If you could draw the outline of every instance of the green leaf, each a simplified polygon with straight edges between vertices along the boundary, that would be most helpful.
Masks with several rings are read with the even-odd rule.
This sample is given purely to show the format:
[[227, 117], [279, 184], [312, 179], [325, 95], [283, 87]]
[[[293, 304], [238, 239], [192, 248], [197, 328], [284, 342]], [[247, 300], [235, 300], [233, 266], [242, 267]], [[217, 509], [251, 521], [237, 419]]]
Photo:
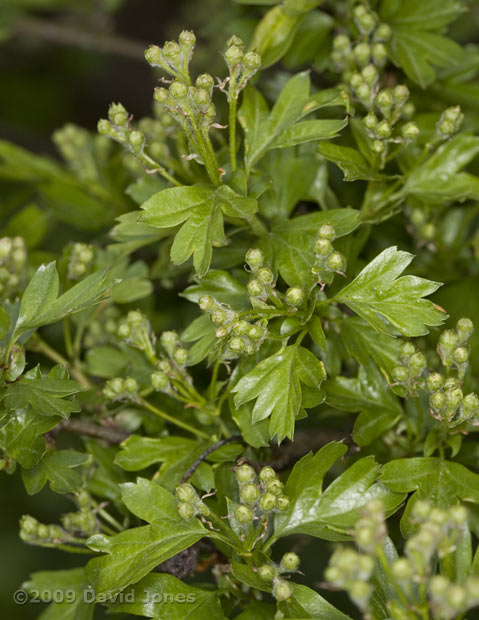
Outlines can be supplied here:
[[67, 418], [71, 412], [79, 411], [80, 409], [74, 402], [65, 398], [85, 390], [83, 386], [77, 382], [69, 379], [55, 379], [55, 374], [52, 370], [47, 377], [42, 376], [38, 369], [31, 370], [19, 380], [9, 385], [3, 397], [6, 409], [22, 409], [29, 405], [38, 414], [42, 416], [49, 416], [54, 415]]
[[293, 345], [282, 349], [277, 353], [263, 360], [252, 370], [242, 377], [231, 391], [236, 394], [234, 400], [236, 408], [256, 398], [256, 403], [252, 412], [252, 422], [256, 423], [270, 416], [269, 432], [271, 437], [276, 436], [280, 442], [286, 437], [293, 438], [295, 419], [300, 414], [302, 405], [302, 392], [301, 383], [319, 390], [322, 382], [326, 377], [324, 366], [309, 350]]
[[204, 205], [205, 203], [210, 204], [212, 199], [212, 190], [207, 188], [196, 186], [182, 186], [163, 190], [155, 194], [140, 206], [145, 212], [140, 216], [139, 221], [160, 228], [166, 228], [178, 225], [188, 219], [195, 208]]
[[110, 247], [116, 251], [123, 251], [127, 254], [140, 248], [155, 242], [171, 234], [172, 229], [159, 229], [142, 222], [138, 221], [143, 212], [137, 211], [132, 211], [132, 212], [124, 214], [116, 218], [117, 224], [110, 230], [110, 235], [115, 242]]
[[11, 237], [21, 236], [24, 240], [27, 249], [33, 248], [39, 245], [44, 238], [48, 230], [49, 218], [46, 212], [38, 207], [36, 204], [29, 204], [11, 218], [4, 230], [4, 234]]
[[0, 444], [7, 455], [16, 460], [19, 464], [28, 469], [36, 465], [40, 460], [46, 451], [46, 443], [43, 434], [48, 432], [60, 422], [62, 418], [55, 416], [41, 416], [28, 407], [12, 411], [9, 414], [7, 423], [0, 430]]
[[23, 325], [29, 325], [34, 324], [37, 317], [57, 299], [59, 290], [59, 277], [56, 268], [55, 262], [50, 262], [49, 264], [40, 266], [35, 273], [29, 282], [22, 297], [19, 314], [16, 325], [17, 330]]
[[[95, 608], [94, 593], [90, 590], [83, 567], [59, 571], [43, 571], [32, 574], [28, 581], [24, 582], [21, 587], [37, 600], [42, 600], [50, 604], [46, 610], [40, 615], [41, 620], [92, 620]], [[63, 592], [62, 602], [55, 602], [59, 592]]]
[[479, 178], [468, 173], [461, 173], [460, 170], [470, 162], [479, 152], [479, 137], [464, 133], [455, 136], [439, 147], [435, 153], [423, 164], [414, 170], [409, 176], [404, 187], [404, 192], [434, 203], [442, 203], [447, 200], [463, 200], [467, 198], [479, 198]]
[[172, 575], [166, 574], [149, 574], [138, 583], [124, 591], [118, 602], [114, 601], [109, 606], [110, 611], [115, 613], [120, 612], [165, 620], [205, 620], [227, 620], [220, 603], [218, 591], [208, 589], [204, 589], [187, 585]]
[[414, 0], [389, 0], [382, 3], [380, 15], [382, 19], [395, 26], [402, 26], [407, 28], [429, 30], [441, 30], [460, 15], [466, 10], [465, 3], [461, 0], [441, 0], [440, 4], [433, 0], [423, 0], [419, 3]]
[[214, 198], [214, 202], [222, 211], [227, 217], [234, 218], [241, 218], [249, 220], [254, 213], [258, 211], [258, 204], [256, 198], [242, 196], [237, 194], [227, 185], [222, 185], [215, 191]]
[[356, 462], [330, 484], [323, 493], [322, 488], [322, 481], [326, 472], [336, 460], [346, 452], [346, 448], [343, 444], [331, 443], [324, 447], [314, 455], [310, 452], [295, 465], [285, 486], [285, 492], [291, 500], [290, 509], [284, 513], [277, 513], [275, 517], [275, 530], [274, 539], [292, 534], [302, 533], [328, 540], [347, 540], [350, 531], [361, 514], [365, 505], [373, 498], [380, 498], [383, 502], [387, 513], [393, 512], [404, 499], [404, 495], [392, 493], [382, 484], [376, 483], [379, 473], [379, 467], [372, 456], [363, 458]]
[[270, 148], [274, 148], [273, 143], [285, 130], [301, 117], [303, 108], [307, 101], [310, 88], [310, 79], [308, 73], [304, 72], [294, 76], [286, 83], [269, 115], [266, 103], [263, 98], [250, 87], [245, 93], [238, 117], [245, 133], [245, 164], [248, 172], [254, 165], [264, 154]]
[[285, 148], [290, 147], [310, 141], [330, 139], [338, 136], [340, 131], [348, 124], [347, 118], [339, 120], [333, 119], [320, 119], [297, 122], [289, 127], [276, 137], [269, 148]]
[[21, 471], [26, 490], [31, 495], [38, 493], [44, 486], [48, 480], [50, 484], [50, 488], [57, 493], [71, 493], [79, 489], [82, 483], [82, 477], [76, 468], [87, 463], [89, 459], [89, 455], [72, 450], [50, 451], [43, 458], [38, 465], [31, 469]]
[[227, 304], [235, 310], [240, 311], [249, 308], [248, 297], [246, 287], [235, 279], [227, 271], [214, 270], [210, 270], [199, 282], [188, 287], [181, 295], [193, 303], [198, 303], [200, 297], [204, 295], [211, 295], [217, 302]]
[[136, 483], [127, 482], [121, 485], [122, 501], [131, 512], [145, 521], [149, 523], [161, 519], [179, 520], [179, 516], [176, 508], [177, 502], [174, 495], [159, 485], [151, 481], [144, 478], [137, 478]]
[[403, 413], [403, 409], [395, 395], [390, 390], [384, 378], [373, 363], [364, 366], [360, 365], [357, 378], [350, 378], [339, 376], [329, 380], [325, 385], [326, 395], [326, 402], [337, 409], [354, 412], [360, 412], [353, 429], [353, 439], [359, 446], [366, 446], [398, 422]]
[[355, 316], [345, 318], [341, 326], [341, 338], [349, 355], [358, 361], [361, 365], [366, 366], [371, 358], [389, 379], [393, 367], [397, 366], [400, 354], [401, 343], [399, 339], [394, 339], [374, 329], [365, 321], [359, 317]]
[[7, 336], [11, 328], [11, 322], [10, 317], [6, 310], [2, 307], [0, 307], [0, 341]]
[[292, 583], [293, 589], [293, 595], [288, 599], [279, 604], [279, 608], [285, 614], [284, 618], [304, 619], [308, 618], [322, 620], [351, 620], [350, 617], [338, 610], [325, 599], [312, 589], [300, 584]]
[[394, 246], [385, 250], [366, 266], [354, 280], [336, 295], [336, 300], [345, 304], [374, 327], [377, 331], [394, 336], [400, 334], [404, 336], [420, 336], [428, 333], [427, 325], [439, 325], [448, 317], [443, 310], [423, 297], [439, 289], [440, 283], [413, 276], [399, 276], [412, 260], [414, 255], [400, 251]]
[[223, 217], [220, 208], [208, 202], [195, 208], [185, 223], [175, 237], [170, 254], [173, 263], [179, 265], [187, 261], [193, 253], [193, 264], [199, 277], [205, 275], [210, 265], [212, 256], [212, 246], [218, 247], [226, 244], [223, 226]]
[[[126, 530], [104, 542], [105, 537], [102, 536], [101, 550], [107, 554], [89, 561], [86, 567], [86, 572], [90, 582], [97, 593], [110, 596], [137, 582], [151, 572], [157, 565], [189, 547], [206, 535], [213, 535], [196, 519], [189, 522], [166, 519], [162, 519], [161, 522], [155, 522], [151, 525], [144, 526]], [[95, 551], [98, 537], [94, 536], [87, 541], [87, 545]]]
[[297, 217], [274, 226], [272, 231], [268, 236], [263, 238], [261, 245], [263, 248], [269, 241], [274, 249], [275, 261], [281, 275], [289, 286], [302, 286], [311, 276], [311, 269], [314, 263], [314, 245], [319, 227], [324, 223], [329, 223], [334, 227], [337, 237], [346, 235], [353, 231], [359, 224], [359, 211], [348, 208], [343, 208], [309, 214]]
[[328, 160], [336, 164], [343, 172], [345, 181], [365, 180], [376, 181], [384, 180], [385, 175], [373, 170], [358, 150], [352, 147], [348, 147], [326, 142], [318, 144], [316, 151]]

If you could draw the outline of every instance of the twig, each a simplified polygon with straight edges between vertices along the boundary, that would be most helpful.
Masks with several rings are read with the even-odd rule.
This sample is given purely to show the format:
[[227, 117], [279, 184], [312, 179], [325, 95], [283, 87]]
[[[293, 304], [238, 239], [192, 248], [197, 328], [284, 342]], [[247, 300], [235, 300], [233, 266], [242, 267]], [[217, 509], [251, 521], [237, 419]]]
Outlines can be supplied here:
[[119, 444], [129, 437], [130, 433], [126, 430], [115, 427], [110, 427], [102, 426], [83, 420], [73, 418], [60, 422], [52, 431], [56, 434], [62, 430], [64, 430], [78, 434], [102, 439], [111, 444]]
[[90, 50], [118, 55], [135, 60], [144, 61], [144, 51], [148, 45], [123, 37], [110, 35], [99, 32], [82, 30], [68, 25], [33, 17], [23, 17], [15, 22], [15, 32], [22, 37], [42, 39], [59, 44], [79, 47]]
[[198, 467], [210, 454], [224, 445], [236, 441], [242, 441], [242, 437], [240, 435], [236, 435], [218, 441], [206, 449], [194, 462], [188, 469], [185, 473], [183, 477], [181, 482], [184, 483], [193, 475], [195, 471]]

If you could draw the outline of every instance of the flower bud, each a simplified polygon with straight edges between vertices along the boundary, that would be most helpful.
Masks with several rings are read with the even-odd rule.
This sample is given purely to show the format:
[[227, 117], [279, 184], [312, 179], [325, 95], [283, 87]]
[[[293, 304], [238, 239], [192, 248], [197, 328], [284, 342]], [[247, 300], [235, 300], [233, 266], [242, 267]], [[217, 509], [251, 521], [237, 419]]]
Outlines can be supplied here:
[[338, 34], [333, 40], [333, 46], [334, 50], [343, 51], [349, 49], [350, 43], [350, 39], [344, 34]]
[[245, 348], [245, 344], [242, 338], [237, 337], [233, 337], [229, 342], [228, 345], [230, 350], [234, 353], [241, 353]]
[[443, 386], [444, 382], [444, 378], [441, 374], [436, 372], [437, 373], [432, 373], [427, 377], [426, 381], [426, 385], [429, 390], [433, 392], [440, 390]]
[[384, 89], [379, 91], [375, 98], [375, 102], [378, 107], [383, 111], [388, 111], [392, 108], [393, 104], [393, 97], [389, 89]]
[[184, 100], [187, 94], [188, 90], [187, 85], [182, 82], [178, 80], [174, 80], [169, 87], [169, 93], [174, 99], [179, 101]]
[[263, 286], [261, 282], [257, 279], [253, 279], [248, 283], [247, 288], [248, 294], [253, 297], [261, 295], [263, 292]]
[[275, 505], [277, 509], [281, 511], [285, 511], [289, 509], [290, 505], [290, 499], [285, 495], [280, 495], [275, 498], [277, 499], [276, 500]]
[[253, 519], [253, 514], [252, 509], [245, 505], [241, 504], [237, 506], [234, 512], [234, 516], [237, 521], [241, 524], [246, 525], [251, 523]]
[[209, 74], [205, 73], [198, 76], [195, 83], [197, 88], [205, 90], [207, 90], [210, 94], [214, 84], [214, 80], [212, 76]]
[[454, 124], [449, 121], [442, 121], [439, 125], [439, 132], [444, 136], [451, 136], [455, 131]]
[[177, 499], [181, 502], [196, 502], [198, 498], [196, 491], [192, 485], [188, 483], [182, 483], [176, 487], [175, 491], [175, 495]]
[[429, 400], [430, 405], [432, 409], [440, 411], [441, 410], [446, 406], [447, 402], [446, 397], [443, 392], [436, 392], [431, 395], [431, 396]]
[[386, 120], [382, 120], [384, 121], [379, 122], [376, 128], [376, 133], [379, 138], [384, 139], [389, 138], [391, 135], [392, 129], [390, 123]]
[[388, 56], [387, 50], [385, 46], [381, 43], [375, 43], [372, 47], [372, 57], [376, 65], [380, 67], [384, 66], [387, 60]]
[[144, 134], [142, 132], [135, 130], [130, 133], [128, 140], [134, 152], [140, 152], [143, 147], [145, 140]]
[[472, 321], [468, 318], [461, 318], [458, 322], [456, 328], [461, 342], [467, 341], [474, 329]]
[[171, 330], [162, 332], [160, 338], [160, 342], [164, 349], [171, 355], [175, 349], [178, 344], [179, 340], [178, 334], [175, 331]]
[[458, 364], [462, 364], [466, 363], [469, 359], [469, 350], [465, 347], [458, 347], [453, 351], [452, 355], [452, 359]]
[[260, 325], [256, 324], [249, 329], [248, 334], [249, 338], [254, 341], [259, 341], [264, 336], [265, 332], [263, 328]]
[[167, 389], [169, 385], [169, 381], [167, 375], [161, 371], [157, 371], [151, 374], [151, 382], [152, 386], [155, 390], [160, 391]]
[[447, 593], [446, 600], [449, 605], [455, 610], [460, 611], [465, 605], [467, 596], [465, 588], [457, 584], [452, 584], [449, 588]]
[[465, 507], [461, 505], [452, 506], [449, 510], [449, 516], [455, 524], [460, 526], [466, 524], [468, 519], [468, 515], [467, 511]]
[[287, 290], [285, 296], [286, 303], [294, 307], [300, 306], [304, 301], [304, 293], [302, 289], [298, 287], [292, 287]]
[[441, 349], [450, 354], [457, 346], [459, 342], [459, 339], [455, 331], [449, 329], [442, 332], [439, 338], [439, 344]]
[[225, 61], [230, 71], [234, 70], [237, 65], [242, 62], [243, 58], [243, 51], [242, 47], [236, 45], [232, 45], [225, 50], [224, 57]]
[[134, 378], [130, 377], [126, 377], [124, 381], [123, 386], [125, 391], [131, 394], [133, 394], [137, 392], [139, 387], [137, 382]]
[[407, 120], [413, 117], [413, 116], [415, 112], [415, 107], [413, 103], [412, 102], [408, 102], [403, 106], [401, 115], [403, 119]]
[[366, 83], [362, 83], [356, 90], [356, 92], [358, 96], [361, 100], [365, 101], [369, 99], [371, 95], [371, 88]]
[[249, 483], [250, 484], [246, 484], [241, 488], [240, 495], [241, 500], [247, 504], [254, 504], [257, 500], [259, 496], [259, 492], [257, 487], [253, 484]]
[[276, 496], [278, 496], [282, 494], [283, 490], [283, 485], [281, 481], [279, 479], [275, 478], [270, 480], [266, 482], [266, 491]]
[[245, 261], [255, 273], [259, 268], [263, 266], [264, 260], [264, 256], [263, 252], [259, 249], [254, 248], [248, 250], [245, 256]]
[[376, 68], [373, 64], [369, 64], [362, 70], [361, 74], [365, 82], [370, 86], [374, 85], [378, 78], [378, 72]]
[[276, 496], [271, 493], [267, 492], [260, 497], [259, 501], [259, 505], [261, 509], [265, 512], [269, 512], [269, 511], [273, 510], [276, 504]]
[[145, 58], [148, 63], [153, 66], [160, 66], [162, 63], [162, 59], [161, 48], [156, 45], [150, 45], [145, 51]]
[[474, 393], [469, 393], [464, 397], [463, 404], [463, 412], [466, 417], [470, 417], [479, 413], [479, 397]]
[[410, 359], [410, 367], [416, 374], [420, 374], [427, 366], [427, 362], [425, 356], [421, 352], [417, 352], [412, 355]]
[[191, 503], [187, 502], [180, 502], [177, 507], [177, 512], [178, 510], [179, 515], [183, 520], [187, 521], [191, 519], [195, 516], [196, 512], [195, 506]]
[[401, 131], [403, 136], [406, 140], [412, 140], [416, 139], [420, 132], [419, 128], [416, 123], [412, 122], [408, 122], [410, 123], [407, 123], [403, 126]]
[[207, 106], [210, 102], [210, 95], [206, 90], [193, 87], [190, 87], [189, 92], [191, 99], [195, 105], [201, 108]]
[[412, 576], [412, 566], [407, 558], [400, 558], [395, 560], [391, 567], [392, 573], [394, 577], [398, 580], [403, 581], [410, 579]]
[[440, 597], [444, 595], [447, 591], [449, 586], [449, 582], [447, 578], [441, 575], [435, 575], [430, 579], [429, 588], [432, 595], [436, 597]]
[[369, 61], [371, 52], [370, 46], [367, 43], [363, 42], [358, 44], [357, 44], [353, 51], [353, 53], [359, 65], [363, 67], [367, 65]]
[[261, 57], [259, 53], [253, 51], [249, 51], [251, 52], [246, 53], [243, 59], [244, 74], [248, 77], [252, 76], [259, 69], [261, 65]]
[[320, 256], [328, 256], [332, 253], [333, 249], [333, 247], [330, 241], [329, 240], [320, 238], [316, 241], [315, 246], [315, 253]]
[[276, 473], [273, 468], [269, 466], [265, 466], [260, 470], [259, 474], [259, 478], [262, 482], [266, 482], [277, 478]]
[[274, 567], [271, 565], [266, 564], [261, 566], [257, 569], [257, 573], [260, 578], [261, 579], [265, 581], [273, 581], [276, 575], [276, 571]]
[[222, 339], [227, 337], [228, 335], [228, 330], [226, 327], [222, 326], [215, 330], [215, 337], [218, 339]]
[[374, 28], [376, 24], [375, 18], [373, 14], [367, 11], [363, 11], [364, 7], [363, 5], [358, 5], [353, 12], [355, 21], [360, 31], [364, 34], [369, 34]]
[[276, 579], [273, 588], [273, 594], [274, 598], [278, 601], [283, 601], [289, 599], [293, 593], [293, 589], [291, 585], [288, 581], [281, 579]]
[[386, 42], [387, 41], [391, 38], [392, 32], [391, 28], [388, 24], [384, 23], [380, 23], [377, 28], [374, 34], [374, 39], [378, 41], [382, 41]]
[[274, 279], [274, 276], [271, 270], [267, 267], [262, 267], [257, 271], [256, 276], [260, 281], [266, 284], [272, 284]]
[[371, 131], [375, 129], [378, 123], [378, 119], [374, 113], [370, 112], [362, 119], [362, 121], [366, 128], [370, 130]]
[[97, 130], [100, 135], [105, 136], [110, 136], [112, 132], [112, 126], [110, 122], [108, 120], [104, 119], [100, 119], [98, 122], [97, 126]]
[[122, 323], [118, 326], [117, 335], [121, 338], [127, 338], [130, 336], [131, 330], [129, 325], [125, 322], [126, 323]]
[[221, 309], [219, 309], [212, 312], [211, 316], [211, 320], [213, 323], [217, 325], [221, 325], [225, 323], [227, 319], [227, 315], [225, 311]]
[[344, 272], [346, 267], [346, 260], [344, 256], [339, 252], [335, 251], [329, 255], [326, 262], [327, 266], [331, 271], [338, 272]]
[[184, 30], [179, 34], [179, 41], [180, 47], [184, 49], [188, 54], [192, 51], [196, 43], [196, 36], [192, 31]]
[[407, 86], [402, 84], [396, 85], [393, 91], [394, 96], [394, 100], [398, 103], [402, 104], [403, 103], [408, 99], [410, 94], [409, 90]]
[[180, 347], [174, 352], [173, 357], [174, 361], [180, 366], [185, 366], [188, 360], [189, 355], [187, 350], [183, 348]]
[[242, 484], [244, 483], [248, 483], [254, 480], [255, 476], [255, 471], [250, 465], [246, 464], [241, 464], [235, 471], [235, 475], [238, 482]]
[[173, 63], [177, 62], [180, 58], [181, 53], [179, 44], [175, 41], [167, 41], [164, 45], [162, 51], [164, 57], [168, 62]]
[[155, 87], [154, 92], [154, 100], [159, 104], [163, 105], [167, 103], [169, 99], [170, 95], [169, 91], [166, 88], [162, 87]]
[[385, 143], [380, 140], [374, 140], [372, 144], [372, 150], [377, 154], [383, 154], [386, 148]]
[[298, 568], [300, 563], [300, 559], [297, 554], [292, 552], [288, 552], [283, 555], [280, 564], [280, 569], [287, 571], [294, 571]]
[[250, 324], [247, 321], [243, 320], [238, 320], [233, 323], [232, 328], [233, 333], [238, 336], [246, 334], [250, 328]]
[[40, 539], [48, 539], [49, 535], [49, 530], [48, 526], [43, 524], [39, 524], [37, 530], [37, 537]]
[[357, 90], [361, 84], [363, 84], [364, 81], [360, 73], [356, 72], [354, 72], [351, 76], [349, 80], [350, 86], [356, 90]]
[[461, 403], [463, 399], [463, 393], [460, 388], [456, 388], [448, 391], [445, 393], [447, 404], [450, 409], [454, 409], [458, 407]]

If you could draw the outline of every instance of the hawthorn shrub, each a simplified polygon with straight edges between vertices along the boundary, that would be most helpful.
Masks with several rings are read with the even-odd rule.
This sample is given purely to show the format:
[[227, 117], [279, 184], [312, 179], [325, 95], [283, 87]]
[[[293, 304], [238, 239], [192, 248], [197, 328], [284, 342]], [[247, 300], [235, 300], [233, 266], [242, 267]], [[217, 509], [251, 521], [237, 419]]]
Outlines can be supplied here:
[[479, 600], [479, 511], [477, 357], [477, 291], [479, 236], [477, 227], [478, 83], [477, 46], [462, 47], [446, 34], [448, 26], [466, 9], [462, 0], [339, 2], [311, 0], [261, 0], [262, 14], [248, 43], [235, 35], [225, 42], [223, 75], [192, 74], [189, 66], [197, 40], [187, 29], [176, 40], [148, 47], [144, 57], [159, 73], [151, 117], [138, 119], [120, 103], [112, 104], [96, 135], [70, 124], [53, 135], [64, 163], [32, 154], [10, 143], [0, 142], [0, 178], [4, 189], [3, 236], [0, 241], [1, 465], [6, 475], [19, 471], [28, 495], [46, 487], [71, 499], [72, 509], [49, 525], [28, 514], [20, 520], [20, 537], [26, 543], [78, 554], [78, 567], [34, 573], [22, 587], [35, 600], [50, 603], [40, 616], [46, 620], [99, 618], [108, 613], [164, 619], [281, 619], [456, 620], [476, 617]]

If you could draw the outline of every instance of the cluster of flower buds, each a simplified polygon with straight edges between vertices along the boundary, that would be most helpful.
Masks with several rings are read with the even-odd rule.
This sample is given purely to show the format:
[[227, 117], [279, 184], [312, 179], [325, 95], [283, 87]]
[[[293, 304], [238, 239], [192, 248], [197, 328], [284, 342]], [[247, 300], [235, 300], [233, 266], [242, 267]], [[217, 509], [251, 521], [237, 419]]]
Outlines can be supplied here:
[[188, 359], [188, 351], [181, 345], [179, 337], [176, 331], [164, 331], [160, 337], [160, 343], [170, 359], [180, 368], [184, 368], [186, 366]]
[[99, 523], [94, 513], [90, 495], [85, 489], [81, 489], [76, 496], [76, 501], [79, 511], [67, 513], [62, 515], [61, 522], [64, 529], [72, 535], [88, 537], [99, 531]]
[[405, 342], [401, 345], [400, 352], [400, 364], [392, 368], [391, 376], [394, 382], [391, 386], [397, 388], [393, 391], [404, 397], [408, 395], [413, 396], [417, 395], [417, 389], [423, 382], [423, 374], [427, 367], [427, 360], [423, 353], [417, 350], [413, 344], [409, 342]]
[[356, 522], [354, 530], [354, 538], [359, 548], [368, 553], [373, 553], [378, 544], [382, 544], [386, 537], [387, 533], [385, 521], [385, 517], [383, 503], [379, 500], [371, 500], [365, 507], [361, 518]]
[[274, 597], [277, 601], [281, 601], [289, 599], [293, 593], [293, 588], [289, 581], [283, 578], [281, 575], [292, 573], [298, 570], [300, 562], [299, 556], [293, 552], [288, 552], [283, 555], [279, 564], [272, 563], [264, 564], [255, 570], [261, 580], [271, 583], [272, 581], [273, 588], [272, 592]]
[[108, 113], [108, 119], [100, 119], [97, 127], [98, 131], [101, 136], [106, 136], [118, 142], [128, 148], [130, 152], [136, 155], [143, 153], [146, 143], [144, 134], [140, 131], [132, 128], [129, 115], [123, 105], [119, 103], [115, 103], [110, 105]]
[[94, 247], [92, 245], [81, 243], [74, 243], [69, 252], [68, 265], [68, 278], [72, 280], [78, 280], [85, 276], [90, 269], [95, 255]]
[[95, 318], [89, 322], [84, 339], [84, 343], [85, 347], [90, 348], [115, 341], [117, 337], [118, 323], [121, 313], [117, 306], [109, 305]]
[[460, 379], [464, 378], [468, 365], [470, 353], [467, 343], [473, 331], [473, 324], [471, 320], [467, 318], [461, 318], [458, 322], [455, 330], [450, 329], [442, 332], [439, 338], [437, 350], [443, 364], [448, 371], [452, 366], [456, 368]]
[[137, 310], [135, 311], [130, 311], [125, 319], [120, 322], [117, 328], [117, 334], [119, 338], [123, 340], [128, 344], [142, 350], [151, 361], [156, 362], [155, 347], [155, 336], [151, 329], [150, 323], [145, 315], [141, 312]]
[[209, 510], [203, 502], [194, 487], [188, 483], [182, 483], [176, 488], [175, 493], [177, 501], [177, 509], [180, 516], [183, 520], [188, 521], [199, 515], [204, 515], [208, 514]]
[[431, 578], [429, 585], [429, 590], [431, 610], [435, 619], [440, 620], [450, 620], [464, 616], [468, 610], [479, 605], [479, 577], [475, 576], [470, 576], [463, 583], [459, 584], [453, 582], [443, 575], [437, 575]]
[[64, 542], [75, 541], [75, 538], [68, 532], [58, 525], [54, 524], [43, 524], [33, 517], [29, 515], [24, 515], [20, 521], [20, 537], [24, 542], [41, 546], [53, 546]]
[[103, 390], [103, 394], [106, 399], [113, 401], [132, 401], [136, 399], [139, 387], [138, 383], [134, 378], [130, 377], [122, 378], [118, 376], [107, 381]]
[[145, 52], [145, 57], [147, 61], [151, 66], [163, 69], [167, 73], [176, 79], [189, 83], [189, 64], [191, 60], [196, 42], [196, 37], [192, 31], [184, 30], [179, 35], [178, 42], [174, 41], [168, 41], [161, 47], [152, 44]]
[[79, 178], [86, 181], [98, 179], [98, 171], [95, 159], [95, 142], [90, 133], [85, 129], [73, 124], [68, 124], [63, 127], [55, 131], [53, 135], [53, 140], [70, 168]]
[[238, 37], [233, 35], [227, 42], [224, 54], [224, 58], [230, 73], [229, 79], [228, 102], [237, 98], [239, 93], [246, 85], [249, 79], [259, 70], [261, 63], [261, 59], [260, 54], [255, 51], [244, 53], [244, 42]]
[[426, 381], [426, 385], [431, 393], [429, 401], [431, 414], [434, 418], [438, 419], [441, 423], [451, 429], [455, 428], [466, 423], [474, 425], [479, 425], [479, 398], [476, 394], [472, 392], [466, 395], [463, 394], [460, 381], [454, 377], [450, 377], [445, 380], [441, 374], [436, 372], [429, 375]]
[[333, 226], [329, 223], [325, 223], [320, 226], [314, 248], [315, 258], [315, 262], [312, 268], [312, 273], [318, 277], [318, 283], [322, 285], [329, 284], [333, 281], [335, 272], [343, 276], [346, 268], [346, 259], [343, 254], [333, 249], [333, 243], [336, 238], [336, 232]]
[[437, 133], [444, 138], [448, 138], [457, 132], [461, 127], [464, 119], [464, 115], [461, 110], [460, 106], [454, 106], [446, 109], [442, 114], [436, 126]]
[[0, 238], [0, 301], [12, 297], [19, 289], [25, 273], [26, 259], [27, 255], [24, 241], [22, 237], [17, 237], [13, 238], [7, 237]]
[[169, 165], [171, 161], [171, 154], [167, 142], [167, 138], [171, 137], [175, 138], [178, 126], [171, 115], [161, 106], [155, 103], [155, 118], [146, 117], [139, 120], [138, 128], [144, 135], [149, 147], [149, 151], [154, 159]]
[[245, 256], [246, 269], [254, 276], [247, 285], [247, 289], [252, 307], [266, 307], [269, 299], [275, 300], [280, 304], [279, 295], [275, 288], [275, 280], [274, 275], [271, 269], [264, 265], [264, 253], [259, 249], [253, 248], [248, 250]]
[[250, 355], [258, 351], [265, 339], [267, 334], [267, 323], [264, 319], [251, 323], [239, 317], [239, 315], [226, 304], [219, 303], [212, 297], [208, 295], [200, 296], [199, 303], [201, 309], [209, 313], [212, 323], [217, 326], [215, 332], [216, 338], [220, 341], [222, 349], [222, 355], [224, 359], [233, 359], [243, 354]]
[[257, 477], [254, 469], [249, 464], [244, 463], [236, 467], [235, 472], [235, 476], [239, 486], [239, 496], [240, 502], [237, 506], [234, 512], [234, 518], [237, 523], [242, 526], [248, 526], [252, 524], [255, 519], [259, 519], [274, 512], [281, 512], [287, 510], [290, 505], [290, 500], [284, 493], [284, 488], [282, 483], [278, 478], [276, 473], [272, 467], [268, 466], [262, 468]]
[[433, 507], [427, 502], [419, 499], [414, 505], [411, 514], [413, 520], [420, 524], [418, 531], [407, 540], [405, 547], [406, 555], [410, 562], [413, 572], [418, 575], [425, 575], [430, 568], [432, 556], [437, 555], [440, 559], [453, 552], [464, 533], [464, 527], [467, 523], [468, 517], [466, 509], [460, 505], [454, 506], [446, 510]]
[[367, 610], [370, 598], [373, 593], [373, 587], [369, 582], [375, 566], [375, 561], [373, 557], [369, 555], [360, 553], [349, 547], [338, 547], [333, 554], [330, 559], [329, 565], [325, 572], [325, 577], [327, 581], [337, 588], [345, 589], [354, 603], [363, 611]]

